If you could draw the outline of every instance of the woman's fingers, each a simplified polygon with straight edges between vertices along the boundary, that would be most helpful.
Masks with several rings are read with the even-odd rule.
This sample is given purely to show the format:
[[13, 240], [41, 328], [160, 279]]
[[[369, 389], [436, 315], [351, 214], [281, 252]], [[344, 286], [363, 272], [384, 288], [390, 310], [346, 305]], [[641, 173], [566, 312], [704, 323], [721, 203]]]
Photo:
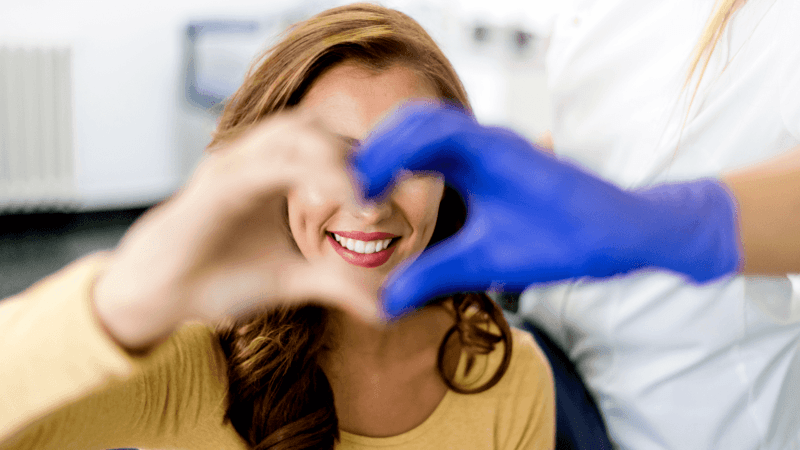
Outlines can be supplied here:
[[252, 163], [259, 161], [263, 163], [262, 168], [279, 165], [302, 163], [316, 165], [344, 165], [344, 158], [349, 150], [346, 143], [328, 130], [316, 117], [307, 112], [294, 111], [270, 119], [255, 126], [219, 153], [239, 156]]
[[248, 205], [286, 195], [289, 190], [303, 188], [307, 186], [317, 186], [337, 195], [343, 195], [349, 200], [355, 197], [351, 177], [347, 169], [345, 157], [350, 150], [342, 139], [336, 137], [311, 117], [297, 112], [263, 122], [226, 147], [215, 150], [206, 156], [198, 168], [197, 175], [190, 183], [200, 198], [220, 198], [222, 205], [236, 206], [242, 204]]
[[127, 345], [145, 346], [187, 319], [214, 321], [227, 317], [244, 315], [288, 301], [296, 303], [314, 301], [341, 308], [371, 322], [379, 320], [375, 297], [327, 268], [312, 266], [301, 256], [289, 235], [283, 214], [287, 196], [293, 190], [313, 189], [352, 201], [355, 195], [345, 162], [346, 146], [308, 115], [289, 113], [265, 120], [237, 139], [214, 150], [203, 159], [188, 184], [174, 198], [155, 209], [132, 227], [114, 253], [114, 259], [96, 289], [98, 309], [113, 331], [118, 328]]
[[279, 304], [299, 304], [314, 303], [338, 308], [360, 318], [365, 322], [377, 324], [382, 321], [376, 293], [370, 293], [368, 289], [353, 282], [344, 273], [338, 273], [328, 266], [310, 263], [298, 256], [287, 254], [279, 257], [281, 263], [267, 262], [240, 267], [231, 267], [213, 274], [206, 274], [196, 295], [192, 316], [197, 319], [212, 322], [225, 318], [245, 316], [262, 309], [275, 307]]
[[367, 323], [379, 324], [384, 321], [378, 303], [377, 292], [370, 292], [366, 286], [360, 286], [344, 273], [340, 273], [328, 265], [300, 262], [288, 266], [284, 269], [280, 283], [282, 301], [305, 303], [310, 302], [335, 307], [360, 318]]

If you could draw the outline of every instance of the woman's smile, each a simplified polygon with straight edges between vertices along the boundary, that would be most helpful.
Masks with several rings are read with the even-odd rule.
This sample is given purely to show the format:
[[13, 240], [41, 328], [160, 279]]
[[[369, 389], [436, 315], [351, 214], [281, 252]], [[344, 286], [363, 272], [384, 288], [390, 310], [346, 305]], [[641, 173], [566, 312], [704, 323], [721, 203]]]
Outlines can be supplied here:
[[378, 267], [387, 262], [394, 252], [395, 248], [394, 244], [401, 238], [399, 236], [388, 233], [373, 232], [375, 233], [334, 231], [327, 233], [327, 237], [330, 244], [334, 249], [344, 260], [353, 265], [370, 268]]

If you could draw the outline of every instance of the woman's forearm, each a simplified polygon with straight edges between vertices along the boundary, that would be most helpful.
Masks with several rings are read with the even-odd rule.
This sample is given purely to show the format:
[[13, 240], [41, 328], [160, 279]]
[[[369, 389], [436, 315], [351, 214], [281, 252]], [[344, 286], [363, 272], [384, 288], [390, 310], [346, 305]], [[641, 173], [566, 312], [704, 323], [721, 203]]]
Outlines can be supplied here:
[[99, 389], [112, 378], [128, 376], [132, 369], [131, 360], [107, 339], [91, 313], [89, 298], [89, 290], [92, 280], [105, 264], [105, 255], [99, 254], [90, 256], [72, 264], [13, 298], [0, 301], [0, 383], [0, 449], [5, 448], [6, 439], [37, 420], [80, 398], [84, 398]]
[[800, 146], [787, 154], [758, 165], [724, 175], [722, 180], [732, 192], [738, 205], [739, 232], [744, 253], [744, 261], [740, 271], [745, 274], [778, 275], [789, 273], [800, 273]]

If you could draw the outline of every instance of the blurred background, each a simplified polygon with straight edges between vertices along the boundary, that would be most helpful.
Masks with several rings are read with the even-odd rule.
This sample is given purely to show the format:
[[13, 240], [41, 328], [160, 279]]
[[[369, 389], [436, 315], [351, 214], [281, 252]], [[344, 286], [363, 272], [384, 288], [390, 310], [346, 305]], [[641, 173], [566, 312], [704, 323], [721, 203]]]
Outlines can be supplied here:
[[[209, 141], [224, 99], [236, 89], [253, 58], [272, 43], [288, 25], [346, 1], [261, 0], [139, 0], [135, 1], [59, 0], [32, 0], [0, 3], [0, 298], [16, 294], [37, 280], [90, 252], [114, 247], [127, 228], [147, 208], [170, 196], [188, 177]], [[510, 127], [533, 139], [549, 127], [551, 119], [542, 58], [549, 42], [550, 25], [558, 1], [398, 0], [379, 3], [401, 10], [418, 20], [442, 47], [463, 80], [480, 121]]]

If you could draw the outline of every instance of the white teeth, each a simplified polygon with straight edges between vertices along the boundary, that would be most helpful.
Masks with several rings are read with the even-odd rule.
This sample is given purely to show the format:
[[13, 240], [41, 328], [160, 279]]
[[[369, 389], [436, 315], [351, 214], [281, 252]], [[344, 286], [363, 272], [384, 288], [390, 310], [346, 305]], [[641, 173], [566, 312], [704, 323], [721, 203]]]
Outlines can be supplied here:
[[335, 240], [340, 243], [341, 246], [347, 248], [348, 250], [363, 254], [369, 254], [382, 251], [388, 247], [392, 240], [391, 238], [383, 240], [367, 241], [361, 241], [353, 239], [345, 238], [334, 233], [332, 233]]
[[355, 244], [355, 248], [352, 250], [358, 253], [365, 253], [365, 247], [366, 243], [363, 241], [357, 240]]

